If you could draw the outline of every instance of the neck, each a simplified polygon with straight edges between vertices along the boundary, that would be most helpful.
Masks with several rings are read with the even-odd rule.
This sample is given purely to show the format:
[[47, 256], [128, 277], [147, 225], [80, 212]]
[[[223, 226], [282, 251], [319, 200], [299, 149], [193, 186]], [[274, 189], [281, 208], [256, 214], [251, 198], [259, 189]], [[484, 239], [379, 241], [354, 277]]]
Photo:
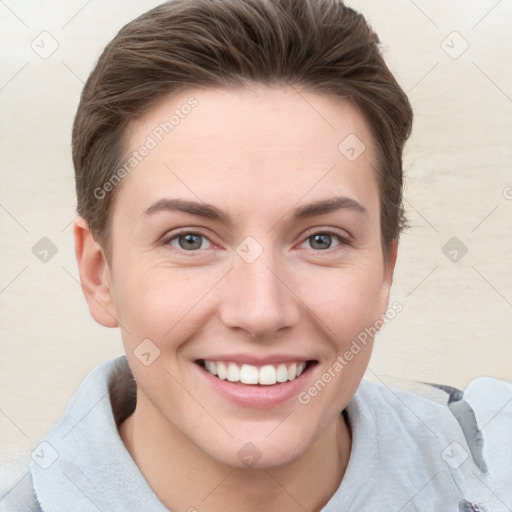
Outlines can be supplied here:
[[119, 426], [119, 432], [125, 444], [146, 480], [161, 502], [171, 511], [181, 510], [190, 512], [236, 510], [240, 512], [254, 512], [262, 510], [273, 512], [285, 510], [292, 512], [317, 511], [322, 509], [339, 487], [348, 463], [351, 447], [351, 435], [343, 415], [337, 416], [311, 446], [295, 460], [277, 467], [257, 469], [232, 467], [224, 464], [212, 458], [166, 421], [154, 421], [154, 412], [146, 401], [138, 399], [135, 412]]

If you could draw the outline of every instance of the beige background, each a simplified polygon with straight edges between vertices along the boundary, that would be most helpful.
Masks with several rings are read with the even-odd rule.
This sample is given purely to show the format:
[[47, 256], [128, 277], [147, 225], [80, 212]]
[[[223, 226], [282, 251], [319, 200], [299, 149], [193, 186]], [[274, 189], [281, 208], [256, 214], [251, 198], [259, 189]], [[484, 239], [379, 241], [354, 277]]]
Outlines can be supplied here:
[[[348, 3], [365, 14], [380, 35], [388, 62], [412, 101], [416, 117], [414, 133], [407, 147], [405, 166], [407, 174], [406, 203], [412, 227], [403, 237], [392, 299], [402, 302], [404, 309], [383, 331], [378, 339], [368, 377], [392, 383], [397, 378], [425, 380], [463, 387], [474, 377], [485, 375], [512, 380], [512, 58], [512, 41], [509, 30], [512, 19], [512, 0], [353, 0]], [[70, 131], [81, 88], [101, 50], [123, 24], [160, 2], [145, 0], [117, 0], [109, 2], [74, 0], [1, 0], [0, 5], [1, 56], [0, 81], [1, 158], [0, 221], [2, 248], [0, 255], [0, 380], [0, 491], [18, 478], [30, 457], [30, 453], [62, 413], [69, 398], [85, 375], [98, 363], [123, 352], [118, 331], [101, 328], [90, 319], [77, 279], [71, 230], [75, 206], [73, 173], [70, 156]], [[452, 262], [441, 250], [452, 237], [457, 237], [469, 250], [459, 262]], [[45, 263], [39, 260], [31, 250], [42, 237], [48, 237], [59, 251]]]

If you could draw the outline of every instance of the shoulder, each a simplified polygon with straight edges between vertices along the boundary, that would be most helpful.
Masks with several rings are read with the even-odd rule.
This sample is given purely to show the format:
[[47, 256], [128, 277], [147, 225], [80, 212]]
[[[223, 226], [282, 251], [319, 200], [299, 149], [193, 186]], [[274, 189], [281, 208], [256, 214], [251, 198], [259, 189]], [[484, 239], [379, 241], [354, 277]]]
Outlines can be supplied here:
[[0, 512], [43, 512], [43, 511], [37, 499], [33, 486], [32, 478], [29, 471], [19, 482], [2, 497], [0, 497]]
[[397, 456], [409, 457], [416, 470], [427, 467], [434, 473], [439, 471], [450, 479], [463, 497], [474, 503], [494, 503], [512, 502], [512, 489], [510, 485], [512, 478], [512, 384], [495, 378], [482, 377], [472, 380], [464, 390], [443, 385], [426, 383], [411, 383], [398, 389], [382, 383], [363, 381], [354, 396], [349, 408], [358, 423], [369, 423], [377, 440], [376, 447], [385, 461], [396, 460]]
[[458, 420], [463, 430], [467, 431], [469, 435], [475, 436], [476, 429], [480, 432], [482, 440], [482, 455], [486, 463], [489, 476], [512, 480], [512, 384], [502, 380], [486, 377], [481, 377], [471, 381], [465, 390], [461, 400], [450, 404], [450, 408]]
[[[441, 437], [452, 438], [454, 429], [462, 433], [470, 445], [482, 445], [482, 452], [491, 454], [496, 444], [512, 450], [512, 383], [489, 377], [480, 377], [471, 381], [464, 390], [440, 384], [413, 382], [400, 383], [398, 387], [381, 383], [362, 381], [354, 397], [358, 403], [358, 407], [366, 409], [365, 414], [371, 416], [375, 422], [399, 422], [405, 429], [421, 425]], [[483, 443], [484, 438], [488, 443]]]
[[[117, 441], [116, 422], [121, 421], [132, 412], [135, 402], [136, 388], [125, 355], [106, 362], [93, 369], [82, 382], [68, 404], [66, 412], [44, 439], [58, 455], [58, 459], [64, 459], [66, 455], [73, 459], [77, 449], [82, 441], [87, 438], [89, 444], [99, 428], [102, 432], [102, 438], [109, 434], [109, 443]], [[44, 504], [44, 497], [48, 490], [47, 480], [39, 481], [43, 477], [53, 479], [54, 489], [59, 485], [56, 476], [47, 469], [38, 466], [33, 460], [30, 466], [30, 472], [26, 473], [11, 488], [3, 489], [0, 484], [0, 512], [44, 512], [36, 497], [38, 496]], [[89, 430], [79, 430], [78, 424], [85, 428], [87, 421], [81, 421], [86, 416], [90, 421]], [[65, 436], [73, 430], [73, 435]]]

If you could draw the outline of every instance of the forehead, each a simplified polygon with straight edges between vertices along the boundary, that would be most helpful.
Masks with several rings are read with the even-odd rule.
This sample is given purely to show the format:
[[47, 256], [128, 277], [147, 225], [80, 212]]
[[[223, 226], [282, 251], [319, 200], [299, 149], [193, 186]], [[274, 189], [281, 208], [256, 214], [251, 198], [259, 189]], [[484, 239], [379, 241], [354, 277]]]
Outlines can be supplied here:
[[357, 196], [376, 189], [374, 151], [370, 133], [363, 117], [350, 102], [317, 93], [304, 92], [292, 87], [282, 88], [254, 87], [232, 91], [223, 89], [189, 90], [180, 92], [162, 100], [133, 125], [128, 132], [125, 150], [125, 162], [132, 161], [122, 188], [139, 204], [170, 194], [199, 198], [215, 196], [221, 201], [231, 202], [252, 199], [259, 192], [267, 204], [289, 195], [291, 201], [307, 194], [309, 199], [339, 193]]

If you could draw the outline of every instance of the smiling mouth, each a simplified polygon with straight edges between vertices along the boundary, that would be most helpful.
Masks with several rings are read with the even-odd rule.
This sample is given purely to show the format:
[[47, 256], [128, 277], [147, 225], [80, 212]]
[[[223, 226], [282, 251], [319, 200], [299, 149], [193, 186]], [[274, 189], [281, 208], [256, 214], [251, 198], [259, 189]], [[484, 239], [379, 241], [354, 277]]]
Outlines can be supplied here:
[[255, 366], [250, 364], [237, 364], [233, 362], [225, 361], [213, 361], [200, 359], [195, 362], [207, 372], [221, 380], [248, 385], [253, 385], [269, 386], [284, 383], [295, 380], [317, 362], [313, 360], [274, 365]]

